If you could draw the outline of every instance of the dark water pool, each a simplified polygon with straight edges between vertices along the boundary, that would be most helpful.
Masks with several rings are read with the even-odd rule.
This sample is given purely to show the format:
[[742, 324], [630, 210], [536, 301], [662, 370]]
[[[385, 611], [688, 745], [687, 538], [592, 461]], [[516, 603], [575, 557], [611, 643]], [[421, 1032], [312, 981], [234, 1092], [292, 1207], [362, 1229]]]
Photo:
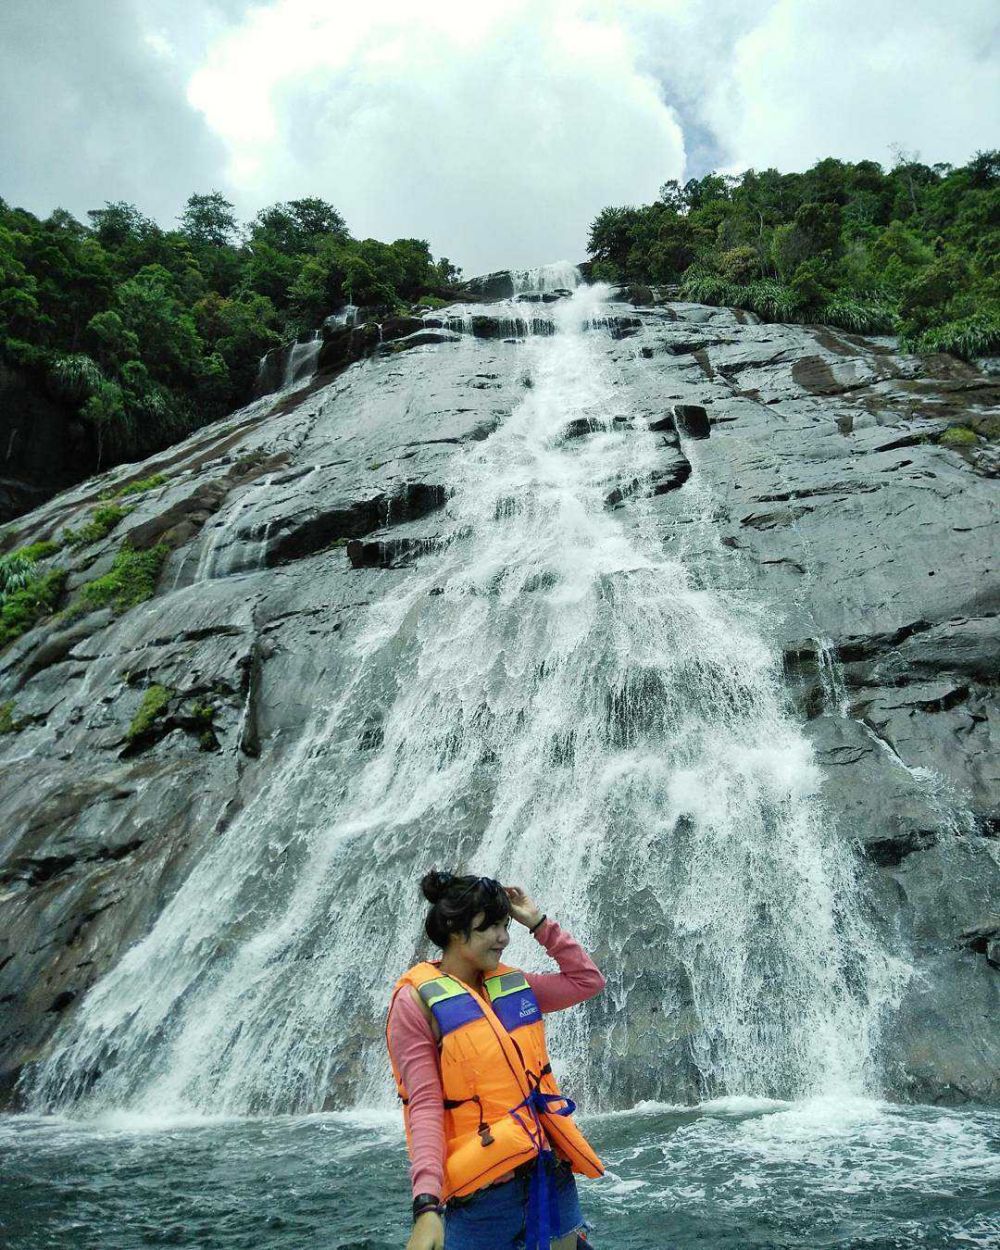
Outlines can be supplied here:
[[[687, 1110], [651, 1106], [583, 1121], [609, 1169], [605, 1179], [581, 1182], [582, 1201], [598, 1248], [621, 1250], [851, 1247], [868, 1250], [902, 1250], [912, 1247], [1000, 1247], [1000, 1111], [984, 1109], [902, 1108], [874, 1102], [828, 1100], [794, 1104], [726, 1100]], [[396, 1113], [372, 1112], [258, 1120], [155, 1121], [121, 1117], [89, 1122], [18, 1117], [0, 1121], [0, 1245], [9, 1250], [121, 1250], [155, 1245], [224, 1250], [394, 1250], [404, 1247], [409, 1228], [405, 1153]]]

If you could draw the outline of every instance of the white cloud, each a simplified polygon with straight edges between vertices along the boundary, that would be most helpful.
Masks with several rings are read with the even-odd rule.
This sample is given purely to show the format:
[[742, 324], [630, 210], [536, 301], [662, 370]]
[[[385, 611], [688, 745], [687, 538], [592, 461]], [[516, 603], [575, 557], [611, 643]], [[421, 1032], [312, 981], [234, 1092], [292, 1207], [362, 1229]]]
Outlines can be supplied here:
[[79, 214], [107, 199], [128, 198], [169, 226], [189, 193], [220, 187], [246, 218], [276, 200], [316, 194], [335, 203], [357, 235], [424, 237], [468, 271], [582, 257], [590, 220], [606, 204], [650, 201], [664, 180], [750, 167], [802, 170], [824, 156], [892, 162], [888, 145], [898, 142], [927, 161], [965, 162], [978, 149], [996, 146], [1000, 98], [997, 0], [759, 0], [433, 0], [383, 0], [365, 6], [332, 0], [86, 0], [56, 7], [32, 0], [0, 0], [0, 98], [5, 124], [0, 130], [0, 196], [45, 214], [58, 203]]
[[964, 163], [977, 149], [995, 145], [1000, 108], [1000, 81], [996, 60], [1000, 10], [994, 0], [965, 0], [949, 7], [931, 0], [781, 0], [771, 4], [758, 24], [735, 40], [728, 72], [707, 86], [701, 116], [725, 147], [729, 166], [802, 170], [828, 154], [847, 160], [873, 159], [891, 165], [889, 145], [895, 142], [921, 153], [924, 162]]
[[247, 210], [273, 200], [315, 193], [336, 203], [355, 233], [386, 237], [421, 235], [470, 271], [583, 257], [588, 224], [605, 203], [651, 199], [664, 179], [683, 175], [684, 151], [682, 128], [651, 77], [638, 68], [633, 41], [609, 12], [570, 3], [530, 4], [523, 0], [479, 6], [445, 0], [419, 8], [406, 0], [384, 0], [377, 10], [353, 10], [312, 0], [278, 0], [267, 8], [252, 9], [242, 27], [219, 41], [190, 83], [189, 98], [230, 148], [230, 178]]

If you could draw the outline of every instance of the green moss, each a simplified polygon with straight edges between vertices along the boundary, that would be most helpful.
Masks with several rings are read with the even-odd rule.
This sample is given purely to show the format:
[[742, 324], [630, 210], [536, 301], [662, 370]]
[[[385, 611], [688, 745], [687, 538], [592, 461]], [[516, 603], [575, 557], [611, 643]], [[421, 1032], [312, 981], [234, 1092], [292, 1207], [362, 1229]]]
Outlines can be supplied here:
[[973, 446], [979, 442], [976, 435], [970, 428], [955, 425], [945, 430], [938, 439], [939, 444], [946, 447], [959, 448]]
[[55, 611], [62, 593], [67, 571], [60, 569], [55, 569], [42, 576], [33, 577], [28, 584], [3, 596], [0, 602], [0, 649], [4, 648], [29, 630], [38, 622]]
[[444, 299], [431, 295], [422, 295], [416, 302], [418, 307], [433, 309], [439, 309], [448, 306], [448, 301]]
[[193, 719], [209, 726], [213, 723], [215, 714], [215, 708], [211, 705], [206, 703], [196, 702], [190, 709], [190, 714]]
[[165, 686], [155, 684], [147, 690], [126, 734], [128, 740], [133, 741], [146, 735], [152, 726], [154, 721], [163, 715], [169, 704], [173, 692]]
[[167, 481], [167, 476], [163, 474], [154, 474], [147, 478], [135, 481], [119, 489], [102, 492], [100, 498], [106, 500], [117, 499], [142, 493], [161, 485]]
[[89, 544], [104, 538], [128, 513], [129, 509], [125, 509], [116, 504], [107, 504], [96, 509], [88, 522], [78, 530], [64, 529], [62, 536], [62, 541], [74, 548]]
[[14, 718], [15, 704], [13, 700], [0, 704], [0, 735], [5, 735], [17, 732], [19, 726]]
[[41, 541], [19, 549], [12, 554], [23, 557], [34, 562], [46, 559], [58, 552], [61, 548], [61, 544], [53, 541]]
[[108, 573], [85, 584], [76, 599], [67, 610], [67, 616], [73, 618], [103, 607], [110, 607], [117, 613], [124, 612], [154, 596], [158, 576], [169, 550], [165, 543], [144, 551], [136, 551], [126, 544], [120, 548]]

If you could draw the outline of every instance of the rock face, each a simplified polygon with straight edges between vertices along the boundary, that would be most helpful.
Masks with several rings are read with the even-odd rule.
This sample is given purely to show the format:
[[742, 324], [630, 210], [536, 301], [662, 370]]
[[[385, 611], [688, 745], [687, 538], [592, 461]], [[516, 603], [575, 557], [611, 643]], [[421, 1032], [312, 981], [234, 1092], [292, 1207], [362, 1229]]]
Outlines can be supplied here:
[[[139, 466], [127, 466], [65, 492], [7, 528], [5, 550], [49, 538], [88, 519], [103, 492], [158, 473], [167, 481], [140, 494], [112, 531], [67, 557], [71, 589], [107, 570], [122, 542], [169, 547], [153, 598], [124, 613], [100, 610], [63, 624], [44, 622], [0, 654], [0, 696], [14, 728], [0, 737], [0, 905], [0, 1082], [7, 1105], [18, 1106], [17, 1077], [42, 1059], [93, 988], [148, 931], [188, 877], [294, 755], [308, 713], [347, 689], [355, 646], [371, 603], [403, 601], [415, 569], [460, 558], [464, 536], [447, 518], [454, 464], [493, 437], [532, 385], [518, 338], [552, 333], [538, 306], [528, 305], [520, 336], [501, 332], [512, 308], [445, 312], [377, 334], [369, 327], [333, 327], [319, 350], [319, 374], [299, 392], [264, 398]], [[1000, 1100], [997, 752], [998, 615], [996, 461], [988, 441], [953, 450], [937, 441], [950, 422], [995, 418], [1000, 384], [953, 359], [901, 356], [890, 339], [867, 339], [818, 327], [766, 326], [727, 310], [672, 302], [655, 307], [613, 304], [594, 333], [628, 412], [605, 427], [579, 417], [559, 427], [552, 443], [584, 455], [592, 438], [632, 438], [641, 465], [603, 498], [622, 525], [658, 525], [665, 551], [695, 562], [707, 586], [718, 569], [758, 611], [764, 637], [783, 654], [787, 698], [815, 749], [826, 801], [855, 847], [883, 943], [916, 968], [883, 1036], [882, 1075], [892, 1097], [927, 1101]], [[688, 1043], [697, 1021], [683, 970], [661, 968], [656, 952], [669, 920], [649, 919], [650, 899], [620, 901], [633, 926], [627, 947], [602, 954], [623, 960], [635, 994], [614, 1084], [617, 1099], [698, 1096]], [[690, 499], [713, 523], [711, 550], [691, 552]], [[377, 699], [356, 750], [360, 757], [383, 744]], [[357, 1075], [347, 1055], [330, 1074], [331, 1106]], [[164, 708], [138, 731], [135, 722], [152, 687], [166, 691]], [[507, 297], [510, 274], [481, 279], [483, 297]], [[480, 808], [488, 808], [494, 782], [484, 758]], [[377, 1047], [377, 1027], [358, 1023], [358, 1036]], [[665, 993], [677, 1007], [668, 1021], [656, 1006]], [[275, 845], [283, 841], [283, 813], [273, 812]], [[469, 830], [482, 827], [482, 810], [468, 810]], [[543, 577], [522, 592], [547, 592]]]

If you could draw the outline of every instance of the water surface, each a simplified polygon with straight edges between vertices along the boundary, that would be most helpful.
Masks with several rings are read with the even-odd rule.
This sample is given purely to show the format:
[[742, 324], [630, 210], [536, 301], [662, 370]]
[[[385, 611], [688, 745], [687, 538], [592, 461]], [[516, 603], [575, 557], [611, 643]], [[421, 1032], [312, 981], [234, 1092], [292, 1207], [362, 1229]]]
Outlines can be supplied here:
[[[608, 1165], [605, 1179], [580, 1183], [595, 1246], [620, 1250], [848, 1247], [869, 1250], [1000, 1246], [1000, 1111], [985, 1109], [906, 1108], [870, 1101], [783, 1103], [731, 1098], [688, 1109], [653, 1106], [584, 1120], [589, 1134]], [[249, 1120], [194, 1119], [170, 1122], [111, 1116], [93, 1122], [19, 1116], [0, 1123], [0, 1243], [8, 1250], [119, 1250], [158, 1245], [207, 1250], [401, 1250], [408, 1236], [407, 1160], [397, 1114], [377, 1111]]]

